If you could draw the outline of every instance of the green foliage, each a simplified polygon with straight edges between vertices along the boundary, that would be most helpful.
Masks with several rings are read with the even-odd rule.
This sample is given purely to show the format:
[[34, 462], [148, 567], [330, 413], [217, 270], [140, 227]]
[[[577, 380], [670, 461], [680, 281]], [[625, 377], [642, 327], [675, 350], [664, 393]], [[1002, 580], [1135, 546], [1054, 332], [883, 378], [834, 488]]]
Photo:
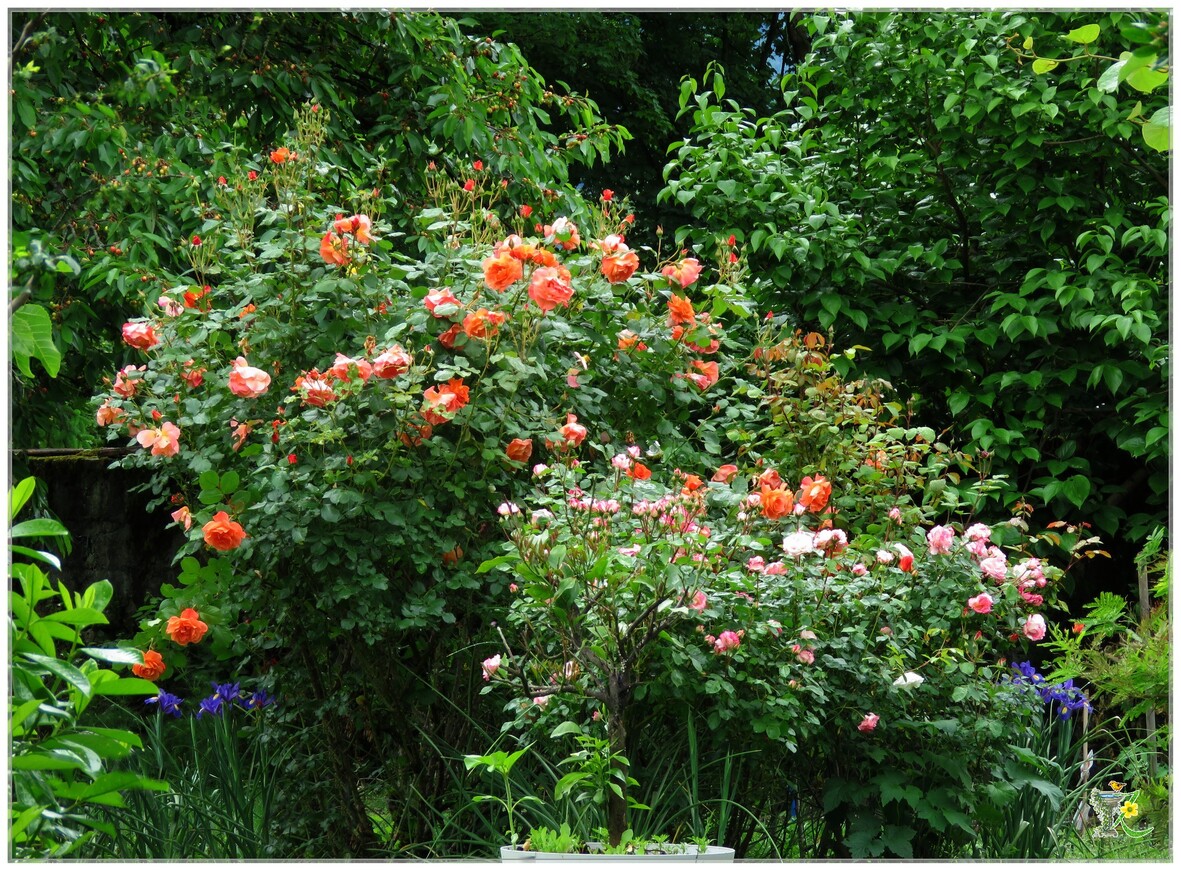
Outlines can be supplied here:
[[[732, 233], [753, 273], [771, 282], [760, 299], [801, 329], [831, 331], [837, 346], [864, 345], [855, 368], [915, 395], [914, 414], [990, 465], [1008, 483], [992, 497], [1008, 505], [1024, 494], [1057, 517], [1081, 512], [1105, 532], [1141, 538], [1160, 517], [1167, 485], [1167, 247], [1169, 219], [1165, 158], [1141, 143], [1135, 116], [1148, 113], [1141, 95], [1100, 85], [1103, 62], [1086, 54], [1109, 53], [1139, 21], [1133, 13], [962, 13], [925, 11], [818, 14], [808, 20], [812, 52], [783, 82], [786, 108], [765, 117], [709, 90], [712, 74], [682, 84], [681, 111], [693, 119], [693, 135], [671, 146], [664, 197], [685, 204], [706, 230], [679, 229], [677, 239], [707, 249]], [[1063, 62], [1048, 76], [1020, 68], [1022, 37], [1057, 46], [1059, 34], [1091, 35], [1091, 24], [1101, 25], [1096, 40], [1079, 45], [1077, 61]]]
[[[324, 184], [339, 192], [363, 185], [403, 207], [401, 232], [413, 230], [407, 214], [424, 203], [428, 161], [457, 178], [477, 158], [511, 183], [507, 193], [517, 203], [540, 203], [543, 187], [573, 203], [579, 197], [566, 181], [568, 164], [601, 162], [625, 140], [627, 131], [602, 122], [592, 101], [543, 82], [514, 47], [463, 35], [453, 20], [428, 12], [358, 11], [343, 13], [227, 12], [198, 13], [23, 12], [14, 17], [13, 76], [13, 284], [30, 290], [30, 302], [47, 310], [65, 360], [60, 378], [50, 381], [22, 372], [14, 391], [17, 444], [92, 442], [68, 417], [78, 417], [92, 385], [126, 353], [109, 339], [121, 323], [169, 289], [168, 276], [189, 267], [188, 240], [227, 203], [215, 196], [218, 178], [263, 168], [245, 156], [267, 153], [283, 135], [295, 110], [310, 99], [333, 115]], [[21, 257], [22, 250], [52, 252], [71, 274], [51, 274], [36, 256]]]
[[[100, 580], [76, 595], [59, 582], [56, 591], [37, 562], [58, 568], [56, 555], [14, 544], [10, 575], [16, 583], [10, 592], [9, 631], [11, 657], [9, 715], [11, 785], [9, 849], [13, 859], [48, 859], [76, 855], [95, 835], [115, 833], [102, 818], [102, 807], [125, 807], [124, 791], [166, 789], [164, 782], [117, 769], [116, 763], [143, 746], [140, 736], [129, 730], [96, 726], [88, 708], [98, 698], [152, 692], [155, 686], [145, 680], [123, 677], [99, 663], [128, 664], [142, 661], [135, 651], [84, 646], [84, 628], [108, 622], [102, 613], [114, 592], [109, 582]], [[68, 538], [67, 530], [54, 520], [34, 519], [15, 524], [10, 531], [12, 538]], [[28, 477], [10, 492], [10, 516], [14, 520], [32, 493], [35, 481]]]
[[555, 853], [575, 853], [580, 851], [583, 844], [572, 832], [568, 823], [563, 822], [558, 831], [545, 827], [537, 827], [531, 828], [529, 835], [522, 849], [540, 852]]

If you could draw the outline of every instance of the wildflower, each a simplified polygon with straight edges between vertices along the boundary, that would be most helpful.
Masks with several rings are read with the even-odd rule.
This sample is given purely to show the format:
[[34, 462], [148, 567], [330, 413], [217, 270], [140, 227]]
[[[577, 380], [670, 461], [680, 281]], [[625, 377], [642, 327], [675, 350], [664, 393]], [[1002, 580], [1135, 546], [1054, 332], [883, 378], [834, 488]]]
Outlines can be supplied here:
[[197, 611], [192, 608], [186, 608], [177, 616], [170, 617], [166, 624], [166, 634], [176, 643], [182, 646], [192, 643], [198, 643], [204, 636], [208, 629], [207, 624], [201, 620]]
[[225, 701], [216, 694], [201, 700], [196, 716], [199, 720], [205, 714], [209, 714], [213, 716], [220, 716], [222, 707]]
[[160, 690], [156, 696], [146, 699], [144, 704], [158, 704], [158, 710], [162, 713], [171, 714], [175, 717], [181, 717], [180, 705], [184, 700], [179, 697], [162, 690]]
[[879, 715], [871, 712], [865, 715], [862, 721], [858, 726], [858, 731], [865, 732], [865, 733], [872, 732], [876, 727], [880, 719]]
[[1139, 812], [1137, 803], [1130, 801], [1125, 801], [1120, 808], [1121, 813], [1125, 819], [1130, 819], [1138, 816]]
[[494, 676], [501, 666], [502, 660], [501, 655], [498, 654], [483, 661], [482, 666], [483, 680], [488, 681]]
[[132, 665], [132, 673], [145, 680], [154, 681], [161, 677], [166, 669], [162, 656], [156, 650], [148, 650], [143, 653], [143, 663]]
[[227, 552], [233, 550], [240, 546], [247, 535], [241, 525], [231, 519], [227, 512], [219, 511], [214, 514], [213, 518], [202, 527], [203, 538], [204, 542], [218, 551]]
[[122, 327], [122, 337], [127, 344], [137, 349], [146, 351], [160, 343], [155, 333], [153, 324], [144, 322], [127, 322]]

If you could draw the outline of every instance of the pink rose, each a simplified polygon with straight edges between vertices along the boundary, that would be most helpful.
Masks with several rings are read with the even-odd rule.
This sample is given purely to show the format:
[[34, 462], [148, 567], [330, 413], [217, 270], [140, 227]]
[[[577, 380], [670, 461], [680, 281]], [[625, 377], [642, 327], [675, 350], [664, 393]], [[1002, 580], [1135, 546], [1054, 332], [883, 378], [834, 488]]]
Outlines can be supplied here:
[[729, 630], [725, 630], [713, 642], [713, 648], [715, 653], [721, 654], [736, 649], [740, 646], [741, 640], [740, 636], [736, 632]]
[[[460, 309], [460, 302], [452, 293], [450, 288], [430, 290], [424, 301], [425, 307], [437, 318], [447, 317]], [[454, 309], [446, 310], [442, 312], [436, 310], [441, 306], [454, 306]]]
[[901, 570], [908, 572], [913, 571], [914, 556], [912, 552], [904, 545], [900, 543], [895, 543], [894, 547], [900, 555], [898, 565]]
[[950, 553], [955, 534], [951, 527], [943, 526], [934, 526], [927, 534], [927, 539], [929, 548], [929, 552], [933, 555]]
[[796, 655], [798, 660], [804, 664], [813, 664], [815, 659], [814, 654], [811, 649], [803, 648], [799, 643], [792, 645], [792, 650]]
[[151, 455], [170, 457], [176, 455], [179, 451], [179, 442], [180, 430], [176, 425], [170, 422], [164, 422], [160, 427], [142, 430], [137, 433], [136, 438], [141, 447], [151, 447]]
[[964, 536], [971, 541], [989, 541], [991, 534], [991, 529], [987, 526], [979, 522], [968, 527], [965, 531]]
[[192, 525], [192, 519], [190, 509], [186, 506], [182, 506], [175, 511], [171, 513], [172, 519], [183, 526], [186, 532], [190, 530]]
[[968, 600], [968, 607], [977, 613], [982, 614], [987, 614], [992, 610], [993, 600], [988, 593], [982, 593]]
[[246, 398], [256, 398], [266, 393], [271, 381], [270, 375], [263, 370], [250, 366], [245, 358], [241, 356], [235, 359], [229, 378], [229, 388], [235, 395]]
[[897, 521], [901, 519], [901, 512], [899, 508], [895, 506], [890, 509], [888, 513], [889, 518], [893, 520]]
[[805, 530], [801, 530], [785, 536], [781, 547], [788, 556], [798, 557], [816, 550], [815, 537], [812, 533]]
[[482, 666], [483, 680], [488, 681], [494, 676], [499, 669], [502, 661], [501, 656], [498, 654], [483, 661]]
[[126, 322], [122, 328], [122, 337], [127, 344], [140, 350], [147, 350], [158, 344], [159, 340], [154, 332], [154, 327], [151, 323], [141, 322]]
[[1038, 614], [1033, 614], [1028, 617], [1023, 626], [1023, 632], [1026, 637], [1032, 641], [1039, 641], [1043, 639], [1046, 633], [1046, 624], [1044, 618]]
[[980, 568], [985, 575], [999, 582], [1003, 582], [1006, 576], [1007, 570], [1006, 562], [1003, 557], [997, 557], [993, 556], [981, 561]]
[[871, 712], [866, 714], [862, 721], [857, 727], [859, 731], [868, 733], [873, 731], [876, 727], [880, 718], [877, 714]]
[[662, 274], [668, 278], [679, 283], [683, 289], [695, 282], [699, 276], [701, 269], [699, 261], [694, 258], [686, 258], [675, 264], [671, 264], [663, 268]]
[[573, 294], [573, 289], [568, 278], [559, 268], [551, 267], [543, 267], [535, 270], [532, 276], [528, 290], [528, 295], [531, 300], [536, 303], [543, 313], [549, 311], [558, 306], [568, 306]]
[[866, 575], [868, 571], [867, 567], [862, 563], [856, 563], [851, 570], [853, 575], [858, 577]]
[[372, 373], [380, 378], [387, 379], [395, 378], [407, 372], [412, 364], [412, 358], [400, 345], [396, 344], [374, 359], [372, 366]]
[[703, 612], [707, 606], [707, 597], [703, 591], [697, 590], [689, 607], [699, 613]]
[[373, 366], [366, 359], [353, 359], [337, 352], [335, 363], [328, 371], [339, 380], [350, 381], [350, 372], [355, 368], [362, 381], [366, 381], [373, 373]]

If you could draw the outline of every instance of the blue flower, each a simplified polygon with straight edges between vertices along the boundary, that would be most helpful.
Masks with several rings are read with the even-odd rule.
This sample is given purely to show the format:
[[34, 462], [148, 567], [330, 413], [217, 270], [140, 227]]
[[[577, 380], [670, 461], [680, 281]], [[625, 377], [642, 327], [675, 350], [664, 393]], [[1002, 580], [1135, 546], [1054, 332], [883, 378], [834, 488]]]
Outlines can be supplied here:
[[1013, 668], [1019, 674], [1012, 679], [1015, 684], [1028, 684], [1036, 689], [1042, 701], [1046, 704], [1054, 706], [1060, 719], [1065, 720], [1069, 719], [1071, 713], [1085, 707], [1089, 710], [1094, 710], [1083, 693], [1073, 685], [1073, 679], [1069, 679], [1061, 683], [1053, 685], [1046, 684], [1044, 678], [1036, 672], [1029, 661], [1013, 665]]
[[171, 714], [176, 717], [181, 717], [180, 705], [183, 701], [183, 699], [160, 689], [157, 696], [146, 699], [144, 704], [158, 704], [160, 712]]
[[249, 709], [260, 709], [274, 703], [276, 699], [268, 694], [266, 690], [258, 690], [247, 700], [243, 701], [244, 706]]
[[196, 714], [197, 718], [201, 718], [203, 714], [207, 713], [219, 717], [224, 701], [218, 694], [212, 696], [201, 700], [199, 709]]
[[238, 683], [228, 684], [219, 684], [213, 683], [214, 697], [220, 698], [224, 703], [229, 704], [240, 697], [240, 686]]

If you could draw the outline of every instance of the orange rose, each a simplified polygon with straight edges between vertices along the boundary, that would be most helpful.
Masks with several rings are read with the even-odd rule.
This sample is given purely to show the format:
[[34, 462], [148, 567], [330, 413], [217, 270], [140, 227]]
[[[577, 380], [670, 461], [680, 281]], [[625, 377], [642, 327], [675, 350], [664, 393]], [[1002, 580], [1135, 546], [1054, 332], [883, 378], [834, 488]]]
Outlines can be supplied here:
[[601, 266], [601, 272], [611, 284], [626, 282], [635, 272], [639, 265], [638, 255], [630, 249], [610, 254], [604, 257]]
[[757, 480], [759, 485], [774, 488], [782, 488], [783, 482], [777, 470], [773, 469], [767, 469], [759, 475]]
[[498, 292], [504, 291], [523, 276], [523, 266], [521, 260], [517, 258], [508, 250], [496, 257], [486, 258], [483, 262], [484, 279], [487, 286], [491, 289]]
[[524, 463], [528, 461], [531, 457], [533, 449], [533, 444], [531, 439], [515, 438], [508, 445], [505, 451], [507, 456], [514, 461]]
[[[173, 641], [182, 646], [201, 641], [208, 629], [207, 624], [200, 620], [198, 613], [195, 609], [187, 608], [178, 616], [169, 617], [166, 627], [166, 632]], [[145, 663], [148, 658], [145, 654]]]
[[675, 295], [671, 295], [668, 300], [669, 320], [670, 327], [680, 324], [695, 325], [696, 321], [692, 305], [687, 298]]
[[231, 519], [225, 511], [219, 511], [202, 528], [203, 536], [205, 543], [219, 551], [230, 551], [236, 549], [247, 536], [242, 526]]
[[824, 509], [830, 497], [832, 488], [830, 483], [822, 475], [813, 480], [811, 477], [805, 477], [801, 482], [801, 493], [798, 500], [809, 511], [818, 512]]
[[[160, 654], [153, 650], [148, 650], [143, 655], [143, 664], [132, 665], [132, 673], [139, 677], [151, 681], [155, 681], [164, 673], [166, 666]], [[201, 635], [205, 630], [205, 624], [201, 623]], [[178, 618], [170, 618], [170, 623]]]
[[568, 306], [573, 293], [573, 289], [569, 282], [569, 276], [556, 267], [543, 267], [535, 270], [531, 279], [527, 296], [545, 313], [558, 306]]
[[342, 266], [346, 264], [348, 260], [347, 250], [348, 242], [346, 237], [337, 235], [329, 230], [322, 239], [320, 247], [320, 253], [323, 260], [329, 265]]
[[500, 323], [501, 325], [508, 317], [502, 312], [491, 311], [481, 308], [468, 314], [462, 323], [463, 330], [471, 339], [486, 339], [497, 334]]
[[774, 520], [779, 519], [791, 513], [794, 506], [792, 494], [783, 489], [763, 486], [760, 495], [760, 500], [763, 513], [767, 518]]
[[424, 391], [424, 397], [425, 405], [422, 411], [423, 418], [430, 424], [438, 424], [445, 423], [450, 420], [454, 413], [462, 409], [469, 402], [469, 389], [460, 378], [454, 378], [439, 387], [431, 387]]
[[681, 492], [686, 495], [695, 492], [703, 486], [701, 478], [696, 475], [690, 474], [685, 476], [685, 482]]
[[652, 475], [651, 470], [640, 462], [634, 462], [628, 472], [629, 476], [636, 480], [649, 480]]
[[588, 433], [587, 429], [582, 425], [577, 423], [577, 417], [572, 413], [568, 413], [567, 418], [567, 423], [558, 430], [565, 440], [565, 447], [576, 447], [580, 445], [586, 437]]
[[461, 546], [457, 546], [449, 551], [442, 554], [442, 559], [445, 565], [455, 565], [463, 556], [464, 552]]
[[727, 484], [731, 482], [736, 476], [738, 472], [737, 466], [733, 464], [726, 464], [719, 467], [711, 479], [712, 481]]

